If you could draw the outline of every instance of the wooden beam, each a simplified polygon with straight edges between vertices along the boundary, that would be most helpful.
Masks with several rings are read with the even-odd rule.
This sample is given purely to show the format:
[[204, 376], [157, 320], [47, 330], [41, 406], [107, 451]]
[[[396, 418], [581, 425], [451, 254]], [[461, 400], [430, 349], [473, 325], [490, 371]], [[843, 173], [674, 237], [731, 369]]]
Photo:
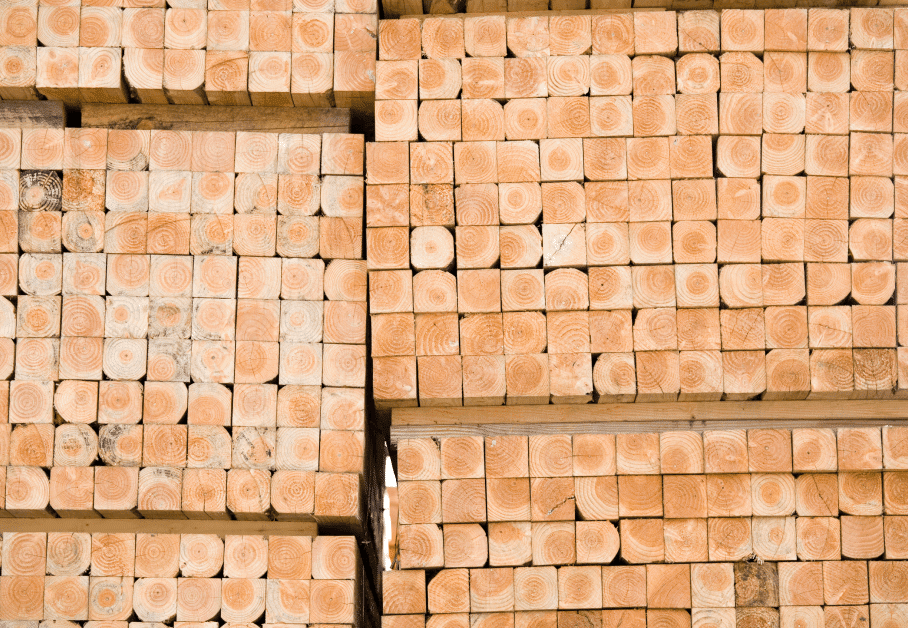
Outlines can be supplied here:
[[581, 406], [486, 407], [479, 416], [469, 408], [393, 408], [390, 436], [392, 445], [406, 439], [547, 434], [587, 434], [723, 430], [740, 429], [765, 429], [875, 427], [903, 423], [906, 415], [903, 403], [874, 400], [863, 401], [841, 400], [835, 402], [834, 408], [824, 401], [690, 402], [633, 404], [604, 404]]
[[[3, 520], [3, 531], [8, 532], [28, 532], [51, 533], [55, 532], [121, 534], [149, 533], [156, 534], [199, 534], [199, 522], [191, 520], [143, 519], [53, 518], [8, 518]], [[315, 523], [290, 521], [249, 521], [211, 520], [205, 522], [205, 533], [223, 537], [228, 534], [238, 535], [317, 536], [317, 527]]]
[[712, 421], [747, 421], [760, 422], [771, 416], [774, 420], [786, 420], [791, 423], [813, 422], [827, 424], [830, 420], [853, 423], [857, 421], [899, 421], [908, 417], [908, 403], [902, 401], [872, 400], [841, 400], [834, 403], [826, 401], [744, 401], [640, 403], [634, 404], [605, 404], [570, 406], [546, 405], [527, 408], [515, 407], [490, 407], [479, 413], [467, 408], [398, 408], [393, 410], [392, 426], [442, 425], [531, 424], [549, 424], [615, 422], [675, 422], [706, 426]]
[[63, 101], [53, 101], [55, 100], [37, 101], [24, 100], [26, 101], [6, 101], [0, 102], [0, 128], [62, 128], [66, 126], [66, 113]]
[[662, 433], [683, 430], [702, 432], [718, 430], [770, 428], [775, 429], [796, 429], [814, 427], [820, 425], [831, 428], [839, 428], [859, 425], [863, 427], [877, 427], [890, 426], [895, 422], [891, 419], [865, 419], [859, 421], [852, 419], [800, 420], [780, 419], [738, 419], [702, 421], [675, 421], [669, 420], [645, 421], [541, 423], [499, 423], [436, 425], [391, 425], [390, 438], [393, 447], [403, 440], [433, 438], [444, 438], [472, 436], [495, 437], [520, 435], [553, 434], [583, 435], [598, 434], [628, 434], [644, 432]]
[[[445, 18], [474, 18], [486, 16], [505, 16], [509, 18], [540, 17], [581, 16], [589, 15], [594, 16], [609, 13], [628, 13], [662, 11], [666, 11], [667, 7], [643, 7], [641, 8], [589, 9], [574, 9], [526, 11], [494, 11], [461, 13], [444, 15]], [[428, 14], [417, 14], [403, 15], [398, 19], [417, 19], [421, 21], [432, 18], [438, 18], [438, 14], [426, 13]]]
[[237, 131], [287, 133], [350, 133], [350, 112], [346, 109], [317, 109], [281, 107], [175, 105], [153, 105], [135, 104], [123, 105], [85, 104], [82, 108], [82, 126], [115, 129], [152, 129], [210, 131]]

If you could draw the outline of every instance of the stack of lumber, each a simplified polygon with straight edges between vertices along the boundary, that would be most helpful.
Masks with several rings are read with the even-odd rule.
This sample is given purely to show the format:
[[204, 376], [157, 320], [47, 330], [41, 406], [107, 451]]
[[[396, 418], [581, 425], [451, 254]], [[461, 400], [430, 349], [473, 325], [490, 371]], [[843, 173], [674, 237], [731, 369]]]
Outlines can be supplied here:
[[215, 628], [220, 624], [240, 626], [327, 624], [365, 628], [373, 625], [363, 614], [362, 569], [354, 537], [250, 536], [201, 534], [47, 533], [5, 532], [2, 536], [2, 559], [0, 573], [0, 621], [23, 628], [37, 628], [40, 621], [51, 621], [56, 628], [100, 627], [113, 628], [161, 628], [166, 625], [185, 628]]
[[367, 146], [367, 237], [375, 396], [378, 407], [650, 401], [892, 397], [908, 389], [908, 90], [908, 9], [855, 8], [611, 13], [596, 15], [523, 17], [487, 16], [389, 20], [381, 21], [376, 84], [376, 142]]
[[377, 1], [371, 0], [181, 0], [167, 3], [163, 0], [76, 0], [58, 1], [18, 0], [0, 5], [0, 98], [6, 100], [48, 98], [74, 103], [85, 102], [119, 103], [131, 100], [150, 103], [368, 108], [372, 97], [376, 46]]
[[508, 436], [401, 441], [399, 450], [400, 494], [400, 570], [385, 573], [383, 588], [383, 628], [556, 628], [789, 628], [900, 627], [908, 625], [908, 428], [882, 428], [705, 431], [655, 434]]
[[0, 129], [0, 419], [0, 516], [212, 518], [312, 520], [361, 533], [367, 502], [380, 493], [384, 457], [381, 439], [367, 438], [365, 419], [366, 347], [366, 266], [362, 258], [363, 136], [346, 134], [56, 129]]

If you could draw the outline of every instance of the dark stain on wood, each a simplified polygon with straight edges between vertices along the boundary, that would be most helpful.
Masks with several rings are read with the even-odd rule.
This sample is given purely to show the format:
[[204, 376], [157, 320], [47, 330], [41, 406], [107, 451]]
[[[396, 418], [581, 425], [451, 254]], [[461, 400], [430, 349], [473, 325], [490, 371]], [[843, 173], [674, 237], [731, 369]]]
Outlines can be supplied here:
[[748, 563], [740, 562], [734, 564], [736, 603], [737, 607], [776, 607], [780, 604], [778, 592], [779, 586], [778, 572], [776, 563]]

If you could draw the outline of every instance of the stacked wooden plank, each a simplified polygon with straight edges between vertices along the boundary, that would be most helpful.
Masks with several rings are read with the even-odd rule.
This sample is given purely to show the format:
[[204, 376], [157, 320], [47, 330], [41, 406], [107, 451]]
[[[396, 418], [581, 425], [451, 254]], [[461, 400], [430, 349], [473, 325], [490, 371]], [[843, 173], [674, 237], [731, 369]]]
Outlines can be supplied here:
[[306, 536], [218, 536], [210, 534], [47, 533], [7, 532], [2, 534], [2, 561], [0, 571], [0, 621], [23, 628], [36, 628], [42, 620], [73, 628], [101, 625], [111, 628], [178, 626], [212, 628], [221, 623], [249, 626], [328, 624], [369, 627], [362, 613], [362, 567], [354, 537]]
[[908, 42], [908, 10], [861, 8], [643, 12], [527, 17], [484, 16], [381, 21], [376, 94], [376, 141], [367, 146], [367, 238], [375, 402], [380, 406], [516, 404], [649, 401], [892, 397], [908, 391]]
[[124, 0], [47, 2], [35, 0], [17, 1], [0, 6], [0, 99], [38, 99], [39, 95], [68, 102], [127, 102], [131, 99], [149, 103], [369, 108], [374, 85], [377, 9], [376, 0], [184, 0]]
[[380, 492], [384, 455], [380, 438], [366, 438], [366, 268], [362, 259], [363, 139], [361, 135], [62, 129], [0, 129], [0, 294], [0, 511], [6, 516], [123, 516], [311, 520], [361, 532], [367, 501]]
[[655, 434], [507, 436], [401, 441], [399, 450], [400, 570], [385, 573], [383, 589], [383, 628], [445, 627], [728, 628], [818, 628], [908, 625], [908, 525], [906, 427], [882, 428], [692, 431]]

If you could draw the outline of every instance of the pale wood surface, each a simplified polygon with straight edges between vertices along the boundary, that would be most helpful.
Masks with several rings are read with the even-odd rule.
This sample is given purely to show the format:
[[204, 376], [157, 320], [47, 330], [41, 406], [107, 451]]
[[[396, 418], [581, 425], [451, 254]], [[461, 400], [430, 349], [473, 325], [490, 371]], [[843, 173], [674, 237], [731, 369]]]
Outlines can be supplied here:
[[[159, 108], [168, 128], [111, 128], [110, 118], [82, 128], [31, 127], [27, 121], [0, 133], [2, 173], [22, 172], [15, 202], [10, 188], [1, 214], [3, 295], [0, 307], [0, 415], [0, 515], [30, 521], [52, 515], [73, 520], [70, 526], [92, 526], [88, 519], [119, 521], [124, 530], [169, 530], [167, 520], [219, 523], [234, 519], [265, 533], [274, 519], [279, 531], [296, 522], [311, 533], [316, 522], [357, 535], [377, 548], [384, 455], [381, 435], [366, 437], [367, 275], [362, 249], [364, 136], [349, 133], [349, 111], [280, 112], [261, 128], [262, 116], [234, 108], [219, 120], [212, 109]], [[170, 619], [154, 608], [159, 591], [151, 584], [135, 587], [139, 619]], [[320, 606], [324, 620], [347, 624], [352, 592], [343, 586], [344, 612]], [[232, 589], [227, 616], [237, 619], [248, 610]], [[380, 567], [377, 552], [366, 548], [363, 561], [375, 574]], [[192, 121], [205, 117], [219, 129], [206, 132]], [[143, 115], [128, 107], [123, 114], [138, 126]], [[65, 593], [63, 584], [52, 594], [58, 606]], [[159, 598], [169, 600], [174, 590], [164, 587]], [[345, 133], [302, 132], [326, 128]]]
[[848, 421], [863, 422], [880, 425], [905, 418], [908, 406], [898, 401], [868, 401], [846, 400], [833, 403], [820, 401], [792, 402], [781, 401], [721, 402], [680, 402], [639, 405], [617, 404], [600, 404], [584, 407], [539, 406], [531, 408], [487, 408], [479, 412], [465, 408], [443, 408], [423, 409], [397, 408], [391, 413], [394, 426], [444, 425], [527, 424], [601, 423], [607, 428], [608, 423], [627, 422], [672, 422], [693, 427], [710, 425], [713, 420], [732, 424], [736, 421], [757, 423], [761, 420], [785, 421], [792, 425], [805, 424], [824, 425], [826, 421], [838, 422], [843, 425]]
[[[870, 614], [896, 619], [908, 595], [899, 584], [906, 573], [899, 534], [901, 517], [881, 514], [886, 507], [893, 514], [900, 499], [893, 495], [881, 499], [880, 474], [869, 470], [904, 466], [897, 458], [882, 458], [899, 437], [888, 428], [852, 427], [822, 432], [809, 428], [753, 428], [707, 432], [639, 433], [607, 437], [566, 433], [530, 436], [487, 436], [485, 466], [478, 459], [481, 438], [443, 434], [400, 442], [402, 461], [416, 473], [438, 478], [439, 452], [461, 453], [469, 468], [448, 470], [448, 480], [401, 480], [398, 489], [414, 501], [426, 486], [435, 485], [451, 504], [471, 501], [469, 486], [487, 471], [487, 496], [508, 493], [511, 509], [491, 508], [468, 523], [440, 522], [444, 516], [466, 516], [468, 508], [423, 514], [436, 520], [402, 527], [404, 537], [415, 545], [407, 548], [407, 562], [385, 576], [385, 623], [392, 626], [418, 625], [444, 623], [454, 614], [482, 610], [486, 622], [493, 614], [514, 613], [515, 623], [572, 618], [586, 622], [600, 617], [610, 625], [657, 626], [721, 625], [775, 625], [780, 616], [794, 625], [820, 626], [843, 621], [866, 621]], [[799, 475], [798, 479], [814, 480], [812, 492], [829, 502], [819, 476], [829, 476], [848, 501], [825, 512], [807, 514], [795, 497], [791, 455], [819, 438], [832, 473]], [[617, 460], [617, 467], [598, 469], [598, 477], [578, 476], [577, 466], [597, 440], [605, 457]], [[556, 484], [571, 480], [571, 459], [579, 509], [558, 510], [574, 498], [564, 496], [546, 511], [546, 501]], [[508, 457], [513, 475], [544, 473], [547, 477], [499, 479], [499, 455]], [[443, 557], [430, 540], [440, 533], [445, 537]], [[522, 483], [532, 482], [533, 492], [506, 489]], [[590, 493], [602, 502], [603, 508], [589, 509]], [[894, 492], [900, 479], [887, 471]], [[412, 515], [411, 503], [399, 515]]]
[[[693, 11], [651, 10], [608, 2], [601, 14], [563, 13], [584, 3], [554, 2], [551, 13], [527, 11], [550, 4], [515, 0], [507, 3], [473, 3], [471, 12], [379, 23], [376, 140], [367, 146], [367, 266], [379, 284], [380, 314], [392, 314], [402, 342], [385, 341], [392, 327], [376, 328], [381, 361], [373, 379], [382, 407], [646, 403], [683, 402], [901, 399], [905, 354], [898, 337], [897, 274], [906, 249], [897, 242], [903, 230], [902, 79], [896, 78], [905, 13], [898, 9], [718, 8], [707, 3]], [[454, 313], [463, 317], [459, 337], [449, 325], [433, 347], [425, 341], [426, 313], [448, 321]], [[396, 289], [397, 300], [382, 298], [391, 276], [403, 284], [413, 268], [413, 296]], [[670, 419], [698, 420], [707, 415], [686, 409]], [[536, 412], [525, 410], [520, 421], [535, 422]]]

